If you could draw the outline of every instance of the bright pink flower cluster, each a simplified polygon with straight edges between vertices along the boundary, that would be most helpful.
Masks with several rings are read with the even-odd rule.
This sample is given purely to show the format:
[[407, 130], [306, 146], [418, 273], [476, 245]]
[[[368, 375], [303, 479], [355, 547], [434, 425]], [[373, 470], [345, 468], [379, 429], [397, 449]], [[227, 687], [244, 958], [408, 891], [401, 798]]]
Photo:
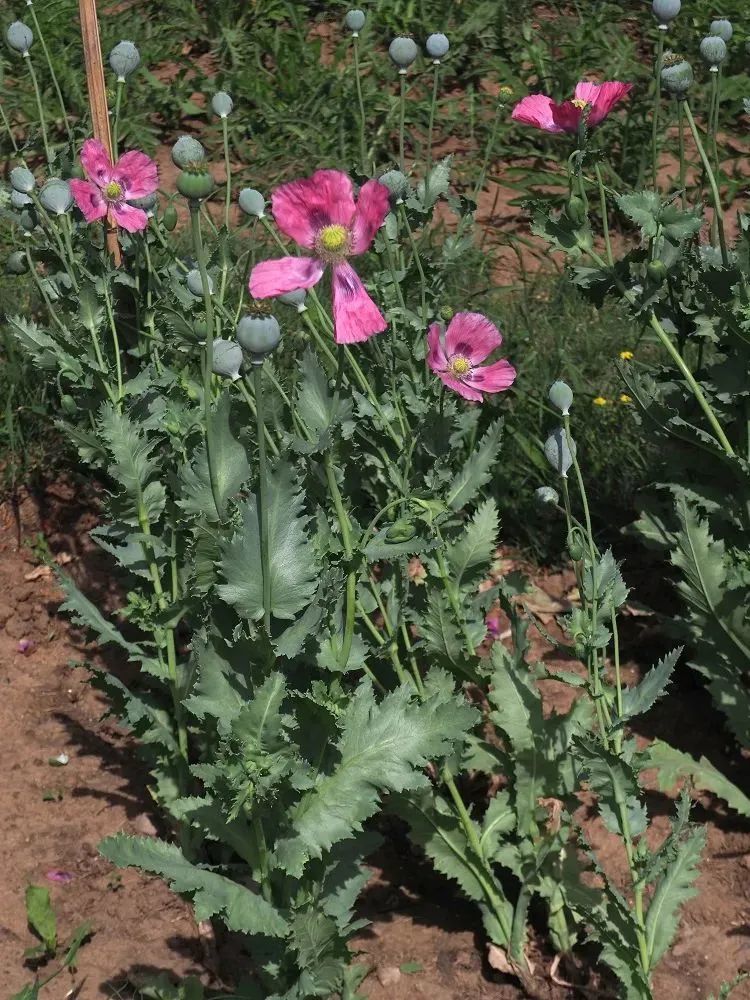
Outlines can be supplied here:
[[577, 133], [584, 115], [588, 127], [594, 127], [600, 124], [609, 114], [615, 105], [627, 96], [632, 88], [632, 84], [615, 81], [600, 84], [584, 81], [577, 84], [573, 98], [558, 104], [546, 95], [534, 94], [524, 98], [515, 106], [511, 119], [553, 133]]
[[459, 312], [452, 319], [446, 330], [437, 322], [429, 328], [427, 364], [446, 386], [468, 400], [482, 402], [486, 393], [495, 393], [508, 389], [515, 380], [516, 372], [513, 366], [505, 359], [486, 365], [481, 364], [502, 342], [502, 337], [496, 326], [480, 313]]
[[131, 151], [124, 153], [113, 165], [101, 141], [89, 139], [84, 142], [81, 153], [81, 162], [88, 180], [73, 179], [69, 182], [75, 201], [88, 223], [108, 217], [110, 222], [121, 227], [130, 233], [141, 231], [148, 226], [148, 215], [140, 208], [127, 203], [131, 200], [146, 197], [154, 193], [158, 185], [158, 172], [156, 163], [141, 151]]

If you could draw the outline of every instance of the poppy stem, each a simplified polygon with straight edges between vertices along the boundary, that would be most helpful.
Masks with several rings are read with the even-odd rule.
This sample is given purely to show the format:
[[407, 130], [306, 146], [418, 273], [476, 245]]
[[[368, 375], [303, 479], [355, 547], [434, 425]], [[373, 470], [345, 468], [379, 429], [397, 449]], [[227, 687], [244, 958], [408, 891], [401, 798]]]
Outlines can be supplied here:
[[118, 157], [119, 127], [119, 123], [122, 100], [122, 95], [126, 81], [118, 79], [116, 93], [112, 127], [112, 159], [114, 163]]
[[354, 61], [354, 68], [356, 88], [359, 108], [359, 132], [361, 169], [364, 175], [368, 175], [369, 169], [366, 141], [365, 140], [365, 113], [361, 82], [359, 52], [359, 38], [358, 33], [353, 33], [352, 37]]
[[661, 102], [661, 75], [664, 46], [664, 30], [659, 25], [657, 39], [655, 69], [655, 90], [652, 117], [652, 171], [654, 188], [658, 190], [658, 173], [659, 159], [658, 136], [659, 113]]
[[58, 99], [69, 141], [72, 142], [73, 137], [65, 103], [63, 97], [58, 79], [54, 69], [54, 65], [49, 52], [32, 0], [27, 0], [27, 5], [46, 60], [52, 82]]
[[406, 82], [405, 71], [400, 71], [399, 77], [400, 83], [400, 104], [399, 147], [399, 166], [401, 173], [405, 173], [405, 102]]
[[697, 149], [701, 158], [711, 190], [715, 216], [715, 223], [717, 227], [722, 259], [722, 264], [726, 269], [729, 265], [729, 259], [723, 222], [723, 210], [715, 175], [703, 144], [688, 101], [684, 99], [682, 102], [691, 132]]
[[265, 435], [265, 415], [262, 374], [263, 364], [254, 364], [253, 377], [255, 396], [257, 438], [259, 461], [259, 484], [257, 496], [257, 509], [260, 537], [260, 548], [263, 589], [263, 614], [264, 628], [269, 641], [271, 636], [271, 580], [269, 558], [268, 523], [268, 468]]
[[439, 73], [440, 65], [439, 61], [435, 61], [434, 66], [432, 98], [430, 109], [427, 146], [427, 168], [425, 181], [426, 197], [428, 193], [429, 177], [432, 166], [432, 151], [434, 122], [437, 103], [438, 99], [439, 77]]
[[47, 163], [51, 168], [53, 160], [48, 138], [44, 110], [37, 78], [29, 52], [24, 52], [24, 57], [27, 61], [29, 72], [35, 95], [38, 111], [40, 124]]

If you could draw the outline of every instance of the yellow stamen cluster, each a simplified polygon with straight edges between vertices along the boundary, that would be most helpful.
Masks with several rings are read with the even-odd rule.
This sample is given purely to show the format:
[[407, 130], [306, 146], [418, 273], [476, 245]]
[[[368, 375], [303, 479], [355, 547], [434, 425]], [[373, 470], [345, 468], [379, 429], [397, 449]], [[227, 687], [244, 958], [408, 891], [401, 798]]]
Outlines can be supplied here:
[[471, 369], [471, 365], [468, 359], [462, 356], [457, 356], [448, 363], [452, 374], [459, 377], [467, 374]]
[[573, 99], [571, 102], [574, 106], [580, 110], [585, 110], [588, 106], [588, 102], [584, 100], [580, 99]]
[[123, 190], [121, 185], [114, 181], [110, 181], [104, 188], [104, 193], [106, 198], [111, 201], [115, 201], [121, 198], [123, 194]]
[[320, 232], [318, 237], [321, 247], [327, 251], [334, 253], [343, 250], [348, 241], [348, 231], [344, 226], [337, 224], [324, 227]]

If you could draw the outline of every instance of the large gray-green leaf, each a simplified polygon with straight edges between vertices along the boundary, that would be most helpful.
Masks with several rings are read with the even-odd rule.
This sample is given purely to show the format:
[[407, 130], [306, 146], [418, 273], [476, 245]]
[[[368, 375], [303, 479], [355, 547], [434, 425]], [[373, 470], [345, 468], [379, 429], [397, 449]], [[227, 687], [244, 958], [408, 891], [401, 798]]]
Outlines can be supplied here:
[[498, 513], [494, 499], [488, 499], [481, 504], [460, 537], [448, 547], [447, 558], [456, 586], [460, 586], [466, 577], [470, 577], [473, 571], [480, 569], [487, 571], [497, 544], [498, 522]]
[[720, 797], [733, 809], [742, 815], [750, 816], [750, 799], [704, 756], [697, 761], [690, 755], [674, 748], [662, 741], [656, 739], [645, 751], [645, 766], [656, 768], [659, 788], [663, 791], [671, 790], [681, 779], [687, 779], [695, 789], [709, 791]]
[[146, 660], [148, 656], [141, 647], [125, 639], [119, 629], [101, 614], [99, 610], [78, 588], [70, 576], [57, 569], [55, 573], [57, 583], [65, 594], [65, 599], [59, 609], [69, 615], [75, 623], [92, 630], [102, 643], [113, 643], [126, 650], [133, 659]]
[[503, 420], [499, 419], [492, 423], [472, 454], [455, 477], [448, 490], [447, 503], [455, 511], [460, 510], [475, 497], [480, 489], [490, 480], [493, 467], [498, 457], [503, 431]]
[[628, 719], [645, 712], [653, 706], [657, 699], [663, 696], [670, 681], [673, 670], [682, 652], [683, 647], [678, 647], [657, 662], [657, 665], [648, 671], [639, 684], [628, 688], [624, 688], [622, 694], [622, 720]]
[[681, 844], [677, 855], [667, 867], [653, 894], [646, 917], [646, 935], [651, 968], [655, 966], [670, 946], [677, 931], [679, 920], [679, 911], [684, 902], [698, 894], [694, 884], [699, 873], [698, 866], [706, 838], [706, 829], [699, 828], [691, 831]]
[[230, 424], [231, 410], [231, 396], [226, 392], [219, 397], [212, 414], [210, 443], [212, 466], [215, 479], [217, 499], [215, 503], [211, 484], [205, 444], [198, 449], [192, 465], [184, 467], [181, 473], [182, 491], [178, 504], [189, 514], [201, 515], [213, 520], [217, 520], [216, 502], [221, 509], [220, 514], [224, 515], [229, 499], [235, 495], [251, 473], [244, 446], [233, 435]]

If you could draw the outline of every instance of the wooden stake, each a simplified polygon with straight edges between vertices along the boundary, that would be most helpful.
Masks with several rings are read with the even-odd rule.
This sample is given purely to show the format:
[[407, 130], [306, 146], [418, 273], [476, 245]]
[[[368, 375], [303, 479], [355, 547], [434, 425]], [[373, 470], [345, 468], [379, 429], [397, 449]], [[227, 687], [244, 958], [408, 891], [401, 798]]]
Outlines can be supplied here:
[[[103, 64], [96, 5], [96, 0], [79, 0], [80, 21], [93, 132], [94, 137], [102, 143], [111, 160], [112, 152], [110, 126]], [[121, 265], [121, 256], [116, 226], [112, 225], [108, 217], [104, 220], [106, 244], [116, 266]]]

